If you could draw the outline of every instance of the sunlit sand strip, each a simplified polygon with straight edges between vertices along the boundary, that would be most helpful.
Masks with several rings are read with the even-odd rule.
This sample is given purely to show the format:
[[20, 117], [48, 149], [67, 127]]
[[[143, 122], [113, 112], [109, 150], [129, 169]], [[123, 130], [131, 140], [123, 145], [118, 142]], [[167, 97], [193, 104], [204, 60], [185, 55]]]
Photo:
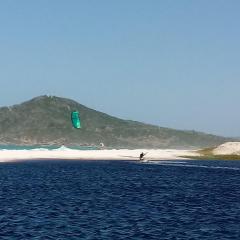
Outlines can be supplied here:
[[180, 156], [196, 156], [196, 151], [183, 150], [167, 149], [163, 150], [149, 149], [142, 149], [130, 150], [126, 149], [114, 150], [78, 150], [66, 149], [64, 150], [58, 149], [54, 150], [0, 150], [0, 162], [7, 162], [21, 160], [44, 159], [56, 159], [89, 160], [138, 160], [141, 152], [147, 153], [144, 158], [148, 160], [172, 160], [185, 159]]

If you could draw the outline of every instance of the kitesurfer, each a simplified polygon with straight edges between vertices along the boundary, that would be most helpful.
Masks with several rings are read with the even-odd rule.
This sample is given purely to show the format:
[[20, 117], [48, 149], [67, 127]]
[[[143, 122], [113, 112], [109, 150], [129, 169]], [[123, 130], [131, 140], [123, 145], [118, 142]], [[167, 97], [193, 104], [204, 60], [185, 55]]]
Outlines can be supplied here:
[[143, 158], [145, 154], [142, 152], [139, 157], [139, 160], [143, 160]]

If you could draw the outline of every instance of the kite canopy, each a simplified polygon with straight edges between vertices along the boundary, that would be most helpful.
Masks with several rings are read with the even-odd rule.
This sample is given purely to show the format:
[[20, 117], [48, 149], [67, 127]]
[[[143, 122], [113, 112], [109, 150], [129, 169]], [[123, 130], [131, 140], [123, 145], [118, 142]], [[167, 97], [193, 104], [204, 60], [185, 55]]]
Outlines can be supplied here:
[[78, 129], [81, 128], [81, 124], [80, 120], [79, 113], [78, 111], [73, 111], [71, 114], [71, 118], [73, 127]]

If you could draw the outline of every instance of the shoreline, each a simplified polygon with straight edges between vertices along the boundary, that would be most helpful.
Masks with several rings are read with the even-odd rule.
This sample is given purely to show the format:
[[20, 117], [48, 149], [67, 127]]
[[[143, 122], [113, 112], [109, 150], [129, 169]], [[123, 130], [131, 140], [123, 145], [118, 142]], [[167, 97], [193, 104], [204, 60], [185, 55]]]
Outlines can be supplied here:
[[[146, 160], [156, 161], [159, 160], [186, 160], [199, 154], [194, 150], [187, 150], [165, 149], [138, 149], [132, 150], [126, 149], [114, 150], [116, 149], [108, 150], [76, 150], [68, 149], [42, 150], [38, 149], [36, 150], [0, 150], [0, 162], [12, 162], [24, 160], [126, 160], [130, 160], [134, 161], [139, 160], [139, 156], [141, 152], [147, 153], [144, 158]], [[187, 156], [185, 157], [181, 156]]]

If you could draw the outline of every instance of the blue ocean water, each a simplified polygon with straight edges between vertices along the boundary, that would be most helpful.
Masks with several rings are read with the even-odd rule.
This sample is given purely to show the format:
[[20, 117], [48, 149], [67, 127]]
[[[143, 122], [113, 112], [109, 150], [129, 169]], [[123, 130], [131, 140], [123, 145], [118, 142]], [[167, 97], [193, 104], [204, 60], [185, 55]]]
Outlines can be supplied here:
[[0, 163], [0, 239], [4, 240], [51, 239], [85, 239], [89, 240], [108, 239], [114, 240], [123, 239], [157, 239], [192, 239], [207, 239], [211, 240], [218, 239], [240, 239], [240, 161], [188, 161], [184, 162], [174, 161], [142, 163], [123, 161], [35, 161], [16, 163]]

